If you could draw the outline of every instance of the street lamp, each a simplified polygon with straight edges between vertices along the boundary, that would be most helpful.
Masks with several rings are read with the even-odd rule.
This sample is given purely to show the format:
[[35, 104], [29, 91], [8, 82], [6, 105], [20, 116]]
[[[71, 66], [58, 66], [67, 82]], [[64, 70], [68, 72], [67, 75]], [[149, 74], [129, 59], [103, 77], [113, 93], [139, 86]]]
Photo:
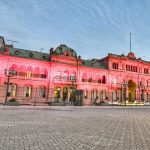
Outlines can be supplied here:
[[76, 80], [76, 79], [75, 75], [71, 75], [70, 78], [71, 83], [72, 81], [71, 90], [72, 88], [71, 101], [73, 105], [73, 103], [74, 90], [73, 87], [74, 89], [74, 83]]
[[6, 69], [5, 68], [4, 73], [7, 78], [6, 89], [5, 103], [6, 104], [7, 103], [8, 91], [10, 82], [10, 78], [16, 75], [17, 75], [17, 71], [16, 71], [12, 69]]
[[128, 84], [125, 80], [123, 83], [123, 88], [124, 86], [123, 90], [123, 94], [125, 105], [126, 107], [126, 88]]

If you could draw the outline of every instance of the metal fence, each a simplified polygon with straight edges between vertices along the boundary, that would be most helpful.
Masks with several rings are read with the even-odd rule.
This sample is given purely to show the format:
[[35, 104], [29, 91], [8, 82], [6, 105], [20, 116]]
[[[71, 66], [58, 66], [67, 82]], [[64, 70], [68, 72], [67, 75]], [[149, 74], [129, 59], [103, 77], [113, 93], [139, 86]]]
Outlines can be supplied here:
[[[7, 91], [6, 85], [0, 85], [0, 103], [4, 103], [6, 99], [6, 93], [7, 93], [7, 101], [8, 101], [13, 98], [14, 98], [20, 102], [21, 104], [32, 105], [39, 105], [50, 104], [54, 102], [57, 102], [62, 104], [63, 105], [73, 105], [71, 104], [80, 105], [95, 105], [95, 103], [99, 103], [103, 102], [111, 104], [115, 104], [120, 103], [118, 104], [133, 103], [149, 103], [150, 101], [150, 94], [146, 94], [142, 93], [140, 94], [136, 94], [136, 96], [129, 96], [129, 94], [126, 94], [126, 98], [121, 91], [119, 92], [115, 95], [111, 92], [105, 92], [104, 96], [103, 94], [102, 96], [100, 92], [94, 96], [91, 94], [85, 95], [85, 93], [81, 90], [80, 90], [77, 92], [75, 94], [72, 98], [69, 97], [66, 99], [65, 100], [59, 97], [59, 98], [55, 96], [54, 91], [55, 93], [54, 89], [44, 89], [42, 92], [41, 88], [37, 87], [32, 87], [32, 89], [28, 88], [29, 89], [25, 89], [25, 87], [19, 86], [16, 87], [16, 89], [10, 88], [9, 87], [8, 92], [5, 91]], [[88, 92], [91, 93], [93, 92]]]

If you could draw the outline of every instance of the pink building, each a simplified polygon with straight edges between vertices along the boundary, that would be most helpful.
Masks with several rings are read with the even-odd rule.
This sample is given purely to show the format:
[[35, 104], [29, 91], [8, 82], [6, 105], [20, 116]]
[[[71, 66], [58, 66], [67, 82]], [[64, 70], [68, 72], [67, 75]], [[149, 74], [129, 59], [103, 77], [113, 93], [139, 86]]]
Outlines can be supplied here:
[[[123, 55], [109, 54], [105, 58], [99, 59], [85, 60], [78, 56], [76, 52], [72, 49], [65, 45], [61, 45], [54, 49], [50, 48], [50, 54], [46, 53], [28, 50], [19, 49], [14, 47], [10, 45], [6, 45], [3, 37], [0, 37], [0, 103], [4, 103], [6, 98], [6, 92], [8, 100], [15, 97], [18, 101], [23, 104], [32, 104], [36, 103], [40, 104], [49, 102], [54, 101], [65, 101], [69, 102], [73, 100], [74, 102], [78, 102], [79, 105], [89, 105], [97, 103], [103, 101], [116, 104], [121, 103], [145, 103], [150, 101], [150, 62], [145, 61], [135, 56], [131, 51], [127, 56]], [[9, 78], [10, 80], [8, 85], [8, 75], [7, 71], [11, 70], [15, 70], [17, 74]]]

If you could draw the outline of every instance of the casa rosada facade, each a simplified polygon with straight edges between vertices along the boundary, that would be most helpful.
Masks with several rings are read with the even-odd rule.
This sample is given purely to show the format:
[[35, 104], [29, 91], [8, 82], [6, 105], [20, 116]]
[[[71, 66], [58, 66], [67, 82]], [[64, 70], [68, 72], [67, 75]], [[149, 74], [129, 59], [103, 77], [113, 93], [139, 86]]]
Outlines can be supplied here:
[[[6, 98], [6, 94], [7, 92], [8, 99], [15, 98], [21, 103], [27, 103], [31, 104], [35, 103], [43, 103], [55, 101], [63, 101], [68, 102], [72, 100], [81, 99], [81, 105], [92, 105], [102, 101], [112, 103], [144, 103], [150, 101], [150, 62], [145, 61], [140, 58], [136, 58], [135, 54], [133, 52], [129, 52], [127, 56], [123, 55], [109, 54], [105, 57], [101, 59], [84, 60], [72, 49], [65, 45], [60, 45], [55, 49], [51, 48], [49, 54], [47, 53], [40, 52], [15, 48], [11, 45], [6, 45], [3, 37], [0, 37], [0, 103], [4, 103]], [[15, 70], [16, 74], [9, 77], [9, 71]], [[9, 85], [8, 82], [8, 77], [9, 79]]]

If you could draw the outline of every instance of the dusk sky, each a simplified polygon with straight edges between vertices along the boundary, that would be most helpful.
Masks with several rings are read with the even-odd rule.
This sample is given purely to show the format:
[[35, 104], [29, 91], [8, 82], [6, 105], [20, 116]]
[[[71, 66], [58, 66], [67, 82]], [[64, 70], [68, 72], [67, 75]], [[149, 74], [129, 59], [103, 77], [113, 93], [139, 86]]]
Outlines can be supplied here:
[[65, 44], [73, 49], [83, 58], [89, 59], [94, 58], [100, 58], [105, 57], [108, 53], [123, 54], [121, 53], [127, 54], [129, 51], [129, 33], [132, 32], [132, 50], [137, 56], [150, 61], [150, 0], [0, 0], [0, 35], [4, 37], [7, 44], [12, 43], [6, 40], [14, 40], [19, 42], [14, 44], [17, 48], [33, 50], [34, 51], [40, 51], [41, 47], [46, 50], [42, 52], [48, 52], [51, 47], [57, 48], [56, 47], [61, 44]]

